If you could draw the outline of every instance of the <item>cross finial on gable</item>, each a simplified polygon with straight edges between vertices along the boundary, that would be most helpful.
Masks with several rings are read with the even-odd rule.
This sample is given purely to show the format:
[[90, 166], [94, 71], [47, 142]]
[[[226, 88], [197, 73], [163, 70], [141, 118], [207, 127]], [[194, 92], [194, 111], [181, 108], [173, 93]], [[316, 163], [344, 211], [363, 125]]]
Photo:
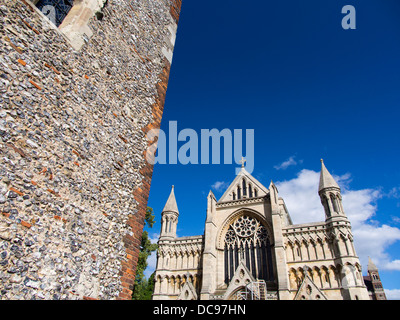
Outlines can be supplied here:
[[242, 166], [242, 168], [244, 168], [244, 164], [246, 161], [244, 157], [243, 156], [240, 162]]

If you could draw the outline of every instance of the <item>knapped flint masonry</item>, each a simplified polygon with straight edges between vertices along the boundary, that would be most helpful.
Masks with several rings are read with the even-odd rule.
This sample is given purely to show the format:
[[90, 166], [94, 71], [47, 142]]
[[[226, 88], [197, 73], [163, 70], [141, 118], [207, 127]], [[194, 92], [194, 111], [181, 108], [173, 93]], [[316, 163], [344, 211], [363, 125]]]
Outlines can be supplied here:
[[[181, 4], [181, 0], [0, 0], [0, 32], [2, 45], [0, 49], [0, 299], [131, 299], [138, 255], [153, 168], [145, 159], [145, 151], [152, 142], [146, 141], [146, 133], [153, 128], [159, 128], [162, 116]], [[52, 11], [57, 19], [52, 23]]]

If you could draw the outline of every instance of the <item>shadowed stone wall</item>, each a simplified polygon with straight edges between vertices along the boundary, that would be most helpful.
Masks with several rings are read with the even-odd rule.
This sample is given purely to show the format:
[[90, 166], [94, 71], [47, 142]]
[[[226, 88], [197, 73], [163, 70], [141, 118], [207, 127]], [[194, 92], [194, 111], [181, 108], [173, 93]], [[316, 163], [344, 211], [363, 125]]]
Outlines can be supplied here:
[[74, 45], [63, 31], [50, 24], [29, 0], [0, 0], [0, 290], [1, 299], [131, 299], [139, 247], [153, 168], [145, 160], [145, 150], [152, 142], [145, 139], [148, 130], [160, 127], [181, 3], [181, 0], [107, 0], [100, 14], [93, 14], [84, 26], [92, 31], [81, 47]]

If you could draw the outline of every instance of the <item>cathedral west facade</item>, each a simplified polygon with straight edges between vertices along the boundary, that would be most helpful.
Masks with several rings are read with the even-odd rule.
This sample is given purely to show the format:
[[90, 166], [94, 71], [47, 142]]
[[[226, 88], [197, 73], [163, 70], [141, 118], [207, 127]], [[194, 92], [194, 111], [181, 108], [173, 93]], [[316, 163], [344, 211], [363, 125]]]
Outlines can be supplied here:
[[210, 190], [207, 199], [207, 211], [204, 235], [184, 237], [175, 237], [179, 213], [173, 189], [163, 210], [156, 271], [154, 279], [155, 283], [153, 299], [272, 299], [287, 300], [298, 299], [327, 300], [371, 299], [362, 275], [361, 265], [354, 246], [350, 222], [342, 205], [341, 189], [321, 161], [321, 171], [318, 191], [321, 201], [325, 216], [325, 221], [302, 224], [293, 224], [284, 200], [279, 196], [277, 188], [272, 181], [267, 189], [245, 170], [244, 166], [218, 201]]

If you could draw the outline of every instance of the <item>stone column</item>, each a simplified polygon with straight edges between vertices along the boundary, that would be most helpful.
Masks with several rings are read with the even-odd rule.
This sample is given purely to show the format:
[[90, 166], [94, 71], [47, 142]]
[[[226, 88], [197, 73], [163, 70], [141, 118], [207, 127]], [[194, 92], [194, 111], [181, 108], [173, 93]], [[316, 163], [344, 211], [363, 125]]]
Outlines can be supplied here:
[[217, 260], [217, 250], [215, 245], [215, 241], [217, 234], [217, 228], [214, 219], [216, 211], [216, 199], [211, 190], [208, 196], [207, 209], [207, 217], [205, 225], [205, 241], [203, 257], [203, 264], [202, 287], [200, 295], [200, 299], [205, 300], [209, 300], [211, 296], [214, 292], [216, 288]]

